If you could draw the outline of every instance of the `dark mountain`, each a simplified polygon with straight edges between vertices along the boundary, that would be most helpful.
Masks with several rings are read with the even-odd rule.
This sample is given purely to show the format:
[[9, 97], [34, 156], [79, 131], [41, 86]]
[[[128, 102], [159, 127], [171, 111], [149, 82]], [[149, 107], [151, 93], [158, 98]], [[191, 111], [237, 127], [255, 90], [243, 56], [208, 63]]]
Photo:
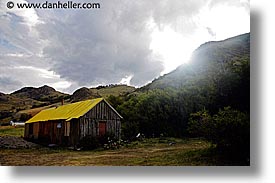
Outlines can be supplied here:
[[88, 99], [96, 98], [101, 97], [98, 93], [94, 92], [88, 88], [84, 87], [83, 87], [79, 89], [74, 92], [71, 97], [71, 101], [74, 102], [75, 102]]
[[0, 92], [0, 102], [3, 101], [8, 101], [8, 98], [6, 94]]
[[36, 88], [32, 87], [25, 87], [10, 94], [13, 96], [20, 98], [29, 98], [40, 101], [46, 101], [50, 103], [52, 103], [57, 102], [63, 98], [66, 98], [70, 95], [66, 94], [65, 94], [55, 90], [55, 89], [46, 85], [44, 85], [44, 86]]
[[16, 91], [12, 93], [11, 94], [11, 95], [20, 97], [25, 98], [23, 97], [28, 98], [39, 99], [41, 96], [48, 95], [56, 91], [55, 89], [46, 85], [43, 86], [38, 88], [32, 87], [25, 87]]

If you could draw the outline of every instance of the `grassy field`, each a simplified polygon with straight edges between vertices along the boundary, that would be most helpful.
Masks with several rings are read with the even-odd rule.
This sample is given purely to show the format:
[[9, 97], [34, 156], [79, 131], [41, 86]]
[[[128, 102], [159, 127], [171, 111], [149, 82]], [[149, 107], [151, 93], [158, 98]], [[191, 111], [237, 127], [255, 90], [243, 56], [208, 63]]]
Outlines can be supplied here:
[[[229, 165], [239, 165], [238, 162], [234, 163], [235, 162], [228, 161], [216, 154], [212, 154], [211, 144], [206, 141], [198, 139], [161, 138], [152, 138], [141, 141], [136, 141], [126, 144], [115, 150], [108, 150], [100, 149], [88, 151], [81, 151], [69, 150], [66, 148], [54, 148], [42, 147], [30, 149], [0, 149], [0, 165], [5, 166], [83, 166], [194, 166]], [[24, 128], [4, 127], [0, 127], [0, 136], [22, 136]]]
[[24, 127], [22, 127], [20, 126], [21, 127], [16, 126], [18, 127], [8, 126], [0, 126], [0, 136], [13, 136], [20, 137], [24, 135]]
[[45, 147], [38, 149], [0, 149], [0, 165], [19, 166], [25, 165], [62, 166], [141, 166], [167, 166], [202, 165], [211, 165], [206, 159], [199, 159], [201, 150], [209, 148], [209, 144], [206, 142], [198, 140], [183, 140], [177, 139], [177, 143], [173, 145], [169, 145], [166, 143], [159, 143], [159, 139], [147, 139], [142, 142], [135, 142], [116, 150], [106, 150], [100, 149], [92, 151], [75, 151], [64, 149], [50, 149]]

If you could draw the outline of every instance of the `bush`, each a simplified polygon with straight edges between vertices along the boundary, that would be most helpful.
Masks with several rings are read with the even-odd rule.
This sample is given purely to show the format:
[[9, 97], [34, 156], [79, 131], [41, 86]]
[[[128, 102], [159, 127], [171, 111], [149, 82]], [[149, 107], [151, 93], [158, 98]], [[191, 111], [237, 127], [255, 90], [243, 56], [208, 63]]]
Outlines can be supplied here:
[[120, 141], [117, 139], [116, 139], [114, 134], [112, 133], [106, 133], [105, 135], [101, 136], [99, 136], [95, 137], [90, 135], [83, 137], [80, 141], [78, 145], [78, 147], [82, 148], [84, 150], [92, 150], [100, 147], [104, 147], [104, 149], [115, 149], [119, 148], [120, 145]]
[[99, 143], [103, 145], [103, 144], [107, 144], [109, 140], [110, 141], [111, 140], [116, 141], [116, 139], [114, 133], [106, 132], [108, 133], [106, 133], [102, 136], [100, 136], [98, 137]]
[[218, 149], [222, 152], [224, 152], [231, 156], [235, 159], [237, 158], [244, 159], [249, 159], [250, 149], [250, 130], [249, 115], [240, 111], [232, 109], [229, 107], [225, 107], [224, 109], [219, 111], [218, 114], [211, 116], [206, 110], [200, 111], [196, 113], [191, 114], [189, 121], [189, 125], [188, 130], [191, 136], [203, 137], [211, 142], [216, 145], [217, 149]]
[[90, 136], [86, 136], [81, 139], [79, 143], [79, 146], [85, 150], [92, 150], [97, 148], [101, 146], [100, 145], [99, 141], [97, 137], [95, 137], [88, 135]]
[[31, 115], [26, 113], [22, 113], [20, 116], [19, 122], [20, 121], [24, 121], [24, 122], [30, 119], [31, 117]]
[[99, 142], [104, 148], [105, 149], [118, 149], [120, 145], [120, 141], [115, 137], [114, 133], [106, 133], [106, 134], [100, 137], [98, 137]]

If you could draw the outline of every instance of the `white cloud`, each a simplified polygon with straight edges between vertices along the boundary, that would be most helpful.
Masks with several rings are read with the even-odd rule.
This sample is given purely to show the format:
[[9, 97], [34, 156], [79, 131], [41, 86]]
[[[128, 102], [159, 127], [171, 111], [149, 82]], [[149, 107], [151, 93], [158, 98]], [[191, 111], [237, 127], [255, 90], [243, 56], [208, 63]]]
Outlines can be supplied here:
[[[44, 84], [49, 85], [55, 87], [56, 89], [60, 89], [63, 90], [71, 86], [71, 83], [65, 80], [60, 78], [60, 76], [56, 74], [52, 71], [50, 71], [46, 69], [38, 68], [31, 66], [7, 66], [9, 67], [0, 68], [0, 82], [5, 83], [6, 83], [5, 87], [3, 87], [1, 91], [6, 92], [10, 92], [9, 89], [15, 90], [19, 88], [17, 87], [30, 86], [38, 87]], [[7, 78], [12, 78], [12, 80], [7, 80]], [[11, 83], [16, 83], [14, 84]]]
[[131, 75], [129, 76], [125, 76], [124, 79], [123, 77], [119, 83], [122, 84], [130, 85], [131, 84], [131, 80], [133, 76]]
[[[24, 0], [11, 0], [13, 1], [7, 0], [1, 0], [0, 5], [0, 15], [3, 14], [10, 13], [14, 14], [19, 17], [22, 18], [22, 22], [20, 22], [26, 24], [29, 26], [34, 26], [38, 23], [41, 22], [35, 10], [36, 9], [30, 8], [26, 9], [28, 8], [21, 9], [23, 8], [19, 8], [15, 5], [18, 3], [28, 3], [28, 1]], [[8, 8], [7, 7], [7, 3], [10, 2], [14, 3], [14, 7], [10, 9]]]
[[211, 29], [215, 34], [215, 39], [213, 40], [220, 40], [235, 36], [239, 34], [246, 33], [250, 31], [250, 15], [246, 12], [248, 11], [244, 11], [244, 5], [243, 7], [241, 2], [238, 7], [235, 3], [235, 5], [228, 6], [228, 5], [219, 3], [219, 4], [213, 7], [212, 6], [208, 7], [206, 7], [201, 11], [200, 18], [200, 23], [202, 27], [206, 27]]

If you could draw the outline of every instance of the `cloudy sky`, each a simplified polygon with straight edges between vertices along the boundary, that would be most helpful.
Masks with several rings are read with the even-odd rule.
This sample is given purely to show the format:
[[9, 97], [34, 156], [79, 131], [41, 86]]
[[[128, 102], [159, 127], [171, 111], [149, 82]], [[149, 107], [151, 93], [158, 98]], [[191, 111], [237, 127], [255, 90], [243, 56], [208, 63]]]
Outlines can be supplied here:
[[[60, 9], [49, 10], [41, 9], [7, 9], [6, 5], [9, 0], [0, 0], [0, 92], [9, 93], [24, 86], [32, 86], [37, 87], [46, 84], [64, 92], [70, 93], [81, 86], [92, 87], [100, 84], [125, 83], [136, 86], [141, 86], [149, 82], [153, 79], [174, 69], [181, 64], [187, 63], [193, 50], [206, 41], [220, 40], [250, 31], [250, 13], [248, 0], [100, 0], [96, 1], [90, 0], [77, 0], [73, 2], [100, 2], [101, 9], [80, 10]], [[15, 3], [20, 2], [45, 2], [42, 0], [11, 0]], [[57, 2], [54, 0], [48, 0], [48, 2]]]

